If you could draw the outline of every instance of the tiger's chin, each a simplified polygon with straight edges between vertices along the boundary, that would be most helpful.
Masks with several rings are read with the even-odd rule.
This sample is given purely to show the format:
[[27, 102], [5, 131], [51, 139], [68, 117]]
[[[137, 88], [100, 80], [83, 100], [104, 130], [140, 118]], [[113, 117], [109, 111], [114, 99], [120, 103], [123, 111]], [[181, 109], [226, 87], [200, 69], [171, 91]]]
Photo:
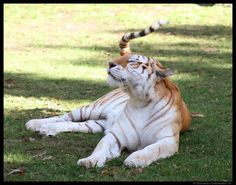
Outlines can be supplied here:
[[109, 86], [113, 87], [117, 87], [121, 88], [122, 91], [126, 92], [128, 87], [127, 88], [127, 84], [125, 80], [124, 79], [120, 80], [119, 80], [115, 78], [111, 75], [108, 75], [107, 80], [107, 81], [109, 85]]
[[110, 75], [108, 75], [107, 79], [107, 83], [112, 87], [119, 87], [120, 83], [119, 81], [115, 79]]

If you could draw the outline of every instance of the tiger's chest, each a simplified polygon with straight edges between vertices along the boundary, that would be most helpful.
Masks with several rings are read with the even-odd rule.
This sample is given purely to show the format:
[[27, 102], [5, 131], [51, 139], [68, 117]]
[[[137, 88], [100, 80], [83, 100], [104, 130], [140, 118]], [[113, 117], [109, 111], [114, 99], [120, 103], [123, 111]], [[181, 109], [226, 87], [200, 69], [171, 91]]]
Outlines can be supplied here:
[[131, 106], [127, 103], [122, 112], [114, 119], [115, 123], [112, 129], [118, 134], [121, 141], [129, 150], [133, 150], [140, 149], [154, 142], [163, 128], [168, 125], [171, 125], [175, 118], [175, 114], [176, 110], [174, 107], [170, 107], [167, 109], [161, 109], [162, 105], [159, 106], [159, 108], [151, 104], [145, 107], [135, 107]]
[[124, 109], [122, 110], [120, 114], [115, 117], [113, 126], [112, 126], [111, 130], [116, 133], [120, 141], [122, 146], [124, 146], [128, 149], [130, 150], [134, 150], [138, 148], [142, 145], [143, 140], [142, 135], [143, 123], [147, 122], [146, 121], [149, 110], [147, 109], [139, 110], [141, 109], [130, 109], [130, 107], [126, 105]]

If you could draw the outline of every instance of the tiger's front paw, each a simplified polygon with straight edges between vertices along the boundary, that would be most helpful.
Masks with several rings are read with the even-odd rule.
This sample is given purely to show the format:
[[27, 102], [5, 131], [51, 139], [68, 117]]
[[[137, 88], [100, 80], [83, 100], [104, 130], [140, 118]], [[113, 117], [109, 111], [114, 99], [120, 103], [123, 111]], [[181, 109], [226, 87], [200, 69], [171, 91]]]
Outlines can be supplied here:
[[150, 164], [150, 160], [149, 162], [148, 160], [143, 154], [142, 156], [139, 152], [135, 152], [133, 153], [129, 156], [128, 156], [124, 162], [124, 165], [128, 167], [143, 168], [149, 165]]
[[39, 131], [40, 134], [42, 135], [51, 136], [55, 136], [58, 132], [55, 126], [56, 125], [45, 125], [41, 127]]
[[29, 120], [25, 125], [26, 125], [26, 129], [34, 131], [39, 131], [39, 130], [43, 123], [41, 120], [37, 119], [31, 119], [33, 120]]
[[89, 156], [89, 157], [78, 160], [77, 164], [81, 166], [85, 166], [87, 168], [100, 167], [104, 166], [105, 162], [106, 162], [106, 158], [102, 157], [98, 155], [94, 155], [92, 156], [93, 155]]

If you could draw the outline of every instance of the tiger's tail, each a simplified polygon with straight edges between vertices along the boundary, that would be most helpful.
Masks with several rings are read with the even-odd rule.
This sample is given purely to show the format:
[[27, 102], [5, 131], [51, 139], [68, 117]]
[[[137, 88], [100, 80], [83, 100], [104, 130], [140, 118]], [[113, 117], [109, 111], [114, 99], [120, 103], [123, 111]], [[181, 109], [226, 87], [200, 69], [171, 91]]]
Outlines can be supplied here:
[[155, 31], [161, 26], [169, 23], [168, 22], [168, 21], [163, 20], [159, 20], [152, 25], [141, 31], [131, 33], [127, 33], [124, 35], [122, 37], [119, 43], [120, 53], [121, 56], [126, 54], [131, 53], [130, 47], [129, 45], [129, 41], [133, 39], [145, 36]]

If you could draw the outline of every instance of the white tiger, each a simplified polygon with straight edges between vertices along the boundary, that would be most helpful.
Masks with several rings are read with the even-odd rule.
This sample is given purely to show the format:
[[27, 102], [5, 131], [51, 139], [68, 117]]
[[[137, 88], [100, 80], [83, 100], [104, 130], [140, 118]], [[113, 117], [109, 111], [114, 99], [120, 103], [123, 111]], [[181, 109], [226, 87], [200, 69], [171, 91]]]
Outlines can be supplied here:
[[157, 23], [142, 31], [138, 32], [125, 34], [120, 41], [120, 52], [121, 56], [109, 62], [108, 73], [108, 84], [119, 87], [90, 104], [82, 107], [60, 116], [56, 116], [51, 118], [37, 119], [30, 120], [26, 124], [27, 129], [38, 131], [42, 134], [49, 135], [55, 135], [61, 132], [79, 132], [94, 133], [104, 131], [105, 136], [100, 141], [91, 155], [85, 158], [78, 160], [78, 164], [87, 167], [100, 167], [104, 166], [105, 162], [119, 156], [124, 147], [133, 152], [124, 160], [124, 165], [131, 167], [145, 167], [162, 158], [166, 158], [171, 156], [178, 151], [180, 131], [186, 131], [191, 121], [191, 115], [182, 99], [179, 89], [167, 77], [173, 74], [169, 68], [164, 68], [160, 63], [153, 59], [142, 55], [134, 54], [130, 51], [129, 42], [132, 39], [144, 36], [154, 31], [161, 25], [167, 23], [164, 21], [158, 21]]

